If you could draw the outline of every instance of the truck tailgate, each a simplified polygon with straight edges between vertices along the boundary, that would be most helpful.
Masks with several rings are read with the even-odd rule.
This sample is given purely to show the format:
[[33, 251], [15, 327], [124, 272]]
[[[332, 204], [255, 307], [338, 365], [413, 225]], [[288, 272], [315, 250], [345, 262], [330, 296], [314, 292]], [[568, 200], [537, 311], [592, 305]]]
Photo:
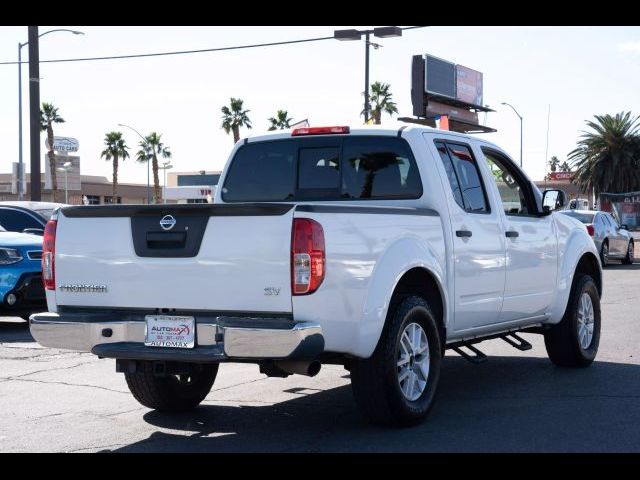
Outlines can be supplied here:
[[56, 289], [55, 297], [57, 306], [96, 307], [258, 312], [291, 312], [290, 259], [291, 228], [293, 213], [292, 204], [242, 204], [238, 205], [164, 205], [142, 206], [69, 207], [61, 211], [57, 225], [55, 263]]

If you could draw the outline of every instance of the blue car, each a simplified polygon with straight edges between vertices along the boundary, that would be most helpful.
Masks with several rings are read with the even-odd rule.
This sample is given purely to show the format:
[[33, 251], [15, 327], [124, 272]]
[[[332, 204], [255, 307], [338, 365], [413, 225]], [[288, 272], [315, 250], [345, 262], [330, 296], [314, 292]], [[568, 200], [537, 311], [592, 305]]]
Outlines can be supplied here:
[[22, 233], [8, 232], [0, 225], [0, 316], [19, 316], [25, 319], [32, 313], [47, 311], [46, 298], [41, 276], [42, 236]]

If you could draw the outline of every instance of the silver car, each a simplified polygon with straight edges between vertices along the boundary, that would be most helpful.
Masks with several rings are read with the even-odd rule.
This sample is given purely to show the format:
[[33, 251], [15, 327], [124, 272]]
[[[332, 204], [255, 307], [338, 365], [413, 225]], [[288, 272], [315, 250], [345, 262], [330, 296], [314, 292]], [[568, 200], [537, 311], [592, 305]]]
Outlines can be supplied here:
[[634, 260], [634, 242], [633, 238], [627, 229], [627, 225], [620, 225], [613, 216], [609, 213], [601, 211], [579, 210], [564, 210], [559, 212], [577, 219], [583, 223], [592, 237], [597, 248], [600, 253], [601, 262], [603, 267], [607, 265], [611, 259], [616, 259], [620, 260], [625, 264], [632, 264]]

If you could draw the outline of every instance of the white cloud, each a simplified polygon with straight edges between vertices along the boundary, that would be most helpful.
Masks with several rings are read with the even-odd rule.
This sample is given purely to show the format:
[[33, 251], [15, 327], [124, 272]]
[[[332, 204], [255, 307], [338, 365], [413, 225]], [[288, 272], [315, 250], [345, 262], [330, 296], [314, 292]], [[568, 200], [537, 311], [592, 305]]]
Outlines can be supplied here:
[[640, 41], [637, 41], [633, 42], [625, 42], [617, 45], [619, 51], [628, 52], [638, 54], [640, 54]]

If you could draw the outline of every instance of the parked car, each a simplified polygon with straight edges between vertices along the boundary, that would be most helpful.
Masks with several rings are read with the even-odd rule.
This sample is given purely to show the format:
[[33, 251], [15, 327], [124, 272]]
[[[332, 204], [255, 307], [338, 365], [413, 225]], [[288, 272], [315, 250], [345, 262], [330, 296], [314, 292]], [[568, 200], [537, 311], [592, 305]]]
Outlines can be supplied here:
[[65, 204], [46, 202], [18, 201], [2, 201], [0, 204], [0, 223], [7, 231], [18, 232], [31, 233], [39, 235], [43, 235], [46, 224], [56, 208], [66, 206]]
[[41, 273], [42, 237], [23, 233], [8, 232], [0, 225], [0, 316], [20, 316], [27, 320], [30, 314], [47, 310], [46, 300]]
[[593, 239], [603, 267], [607, 266], [612, 259], [620, 260], [625, 264], [632, 264], [634, 261], [634, 240], [628, 230], [626, 225], [620, 225], [617, 221], [610, 213], [601, 211], [579, 210], [563, 210], [561, 213], [577, 219], [585, 225], [589, 234]]
[[47, 225], [44, 237], [43, 269], [49, 312], [31, 316], [31, 333], [42, 346], [89, 351], [100, 357], [116, 359], [116, 371], [124, 373], [128, 387], [138, 402], [150, 408], [169, 411], [194, 408], [208, 395], [222, 362], [256, 362], [264, 375], [317, 374], [322, 363], [343, 365], [349, 371], [356, 404], [373, 423], [408, 426], [423, 421], [435, 397], [445, 348], [452, 349], [475, 364], [487, 358], [475, 345], [496, 337], [523, 351], [532, 347], [518, 332], [542, 334], [552, 363], [566, 367], [585, 367], [593, 362], [599, 346], [602, 274], [597, 250], [581, 222], [553, 211], [567, 202], [560, 190], [541, 192], [501, 148], [478, 137], [405, 124], [397, 127], [312, 127], [245, 138], [236, 144], [221, 176], [214, 204], [73, 206], [61, 209]]

